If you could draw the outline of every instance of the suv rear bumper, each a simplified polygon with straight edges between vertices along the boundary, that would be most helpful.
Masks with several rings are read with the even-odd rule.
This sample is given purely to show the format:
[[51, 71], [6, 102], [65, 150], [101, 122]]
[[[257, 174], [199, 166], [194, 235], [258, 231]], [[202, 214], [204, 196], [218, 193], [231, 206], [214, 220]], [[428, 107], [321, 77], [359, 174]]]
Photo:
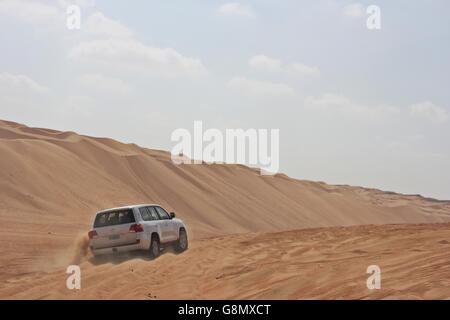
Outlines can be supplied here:
[[139, 239], [133, 244], [123, 245], [110, 247], [98, 248], [94, 248], [91, 246], [89, 247], [91, 251], [95, 256], [100, 255], [111, 254], [120, 253], [138, 250], [145, 250], [149, 249], [149, 242], [141, 239]]

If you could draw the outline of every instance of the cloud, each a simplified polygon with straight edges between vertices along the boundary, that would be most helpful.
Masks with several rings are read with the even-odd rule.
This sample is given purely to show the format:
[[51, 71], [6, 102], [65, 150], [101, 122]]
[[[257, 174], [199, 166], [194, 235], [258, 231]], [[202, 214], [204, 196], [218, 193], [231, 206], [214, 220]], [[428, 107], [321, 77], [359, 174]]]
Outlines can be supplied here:
[[393, 106], [388, 106], [384, 105], [372, 106], [357, 103], [342, 95], [327, 93], [318, 97], [310, 96], [305, 98], [304, 102], [304, 106], [310, 110], [323, 112], [330, 115], [345, 115], [356, 116], [366, 118], [379, 118], [392, 116], [400, 113], [400, 108]]
[[[174, 49], [148, 46], [134, 38], [133, 32], [121, 23], [106, 16], [100, 12], [95, 12], [82, 21], [81, 30], [71, 38], [75, 43], [68, 48], [68, 57], [72, 62], [91, 63], [88, 67], [93, 68], [106, 66], [111, 69], [118, 69], [148, 74], [172, 77], [183, 75], [188, 76], [197, 76], [207, 74], [207, 70], [199, 59], [185, 56]], [[65, 31], [66, 6], [70, 4], [77, 4], [83, 7], [93, 5], [93, 0], [85, 0], [71, 1], [61, 0], [50, 5], [43, 1], [27, 1], [1, 0], [0, 5], [0, 15], [5, 15], [23, 22], [45, 26], [51, 26], [54, 31]]]
[[0, 73], [0, 91], [2, 95], [15, 94], [19, 95], [28, 94], [45, 94], [49, 92], [48, 88], [39, 84], [29, 77], [25, 75], [21, 75], [6, 73]]
[[449, 114], [447, 110], [442, 107], [435, 105], [432, 102], [426, 101], [409, 106], [410, 115], [414, 117], [428, 120], [437, 123], [442, 123], [446, 122], [449, 118]]
[[231, 3], [226, 3], [222, 5], [218, 8], [218, 12], [223, 15], [241, 16], [250, 18], [254, 18], [255, 14], [251, 6], [247, 5], [244, 5], [237, 2], [229, 2]]
[[71, 49], [68, 55], [69, 59], [74, 61], [105, 65], [111, 68], [117, 68], [130, 71], [163, 76], [171, 77], [183, 75], [190, 76], [201, 76], [207, 74], [207, 70], [199, 59], [187, 57], [181, 54], [177, 51], [171, 48], [150, 47], [134, 39], [128, 39], [110, 38], [81, 42]]
[[363, 5], [359, 3], [354, 3], [345, 6], [342, 11], [344, 15], [354, 18], [359, 18], [365, 15], [365, 9]]
[[24, 75], [5, 73], [0, 73], [0, 100], [1, 110], [0, 108], [1, 117], [7, 119], [19, 119], [36, 120], [36, 119], [48, 117], [49, 106], [52, 102], [52, 92], [45, 86], [40, 84], [28, 76]]
[[444, 123], [450, 119], [450, 115], [447, 110], [428, 101], [418, 103], [411, 105], [407, 108], [401, 108], [397, 106], [381, 105], [370, 106], [365, 104], [358, 103], [343, 95], [327, 93], [320, 96], [309, 96], [304, 99], [304, 107], [309, 110], [318, 111], [326, 115], [342, 115], [355, 116], [370, 119], [384, 119], [401, 115], [401, 121], [405, 124], [405, 114], [418, 119], [429, 121], [435, 123]]
[[94, 0], [58, 0], [58, 5], [63, 8], [66, 8], [71, 5], [77, 5], [83, 8], [86, 8], [95, 6], [96, 1]]
[[[6, 17], [28, 25], [39, 26], [36, 30], [40, 30], [45, 29], [46, 31], [50, 30], [59, 32], [66, 31], [67, 8], [72, 5], [76, 5], [81, 8], [83, 13], [89, 8], [94, 6], [95, 0], [60, 0], [51, 2], [46, 0], [0, 0], [0, 16]], [[84, 18], [82, 13], [82, 23]]]
[[256, 55], [249, 59], [249, 66], [255, 69], [266, 71], [280, 71], [281, 69], [281, 61], [277, 59], [271, 58], [265, 55], [259, 54], [261, 55]]
[[89, 90], [96, 91], [110, 95], [122, 94], [127, 94], [131, 93], [132, 89], [127, 83], [120, 79], [99, 74], [86, 74], [81, 76], [77, 79], [77, 83], [85, 89]]
[[123, 25], [119, 22], [114, 20], [107, 17], [101, 12], [96, 12], [88, 17], [83, 25], [82, 29], [92, 35], [100, 36], [117, 37], [130, 37], [133, 35], [132, 31]]
[[68, 58], [73, 61], [90, 64], [93, 67], [106, 67], [111, 70], [124, 71], [147, 75], [155, 75], [167, 77], [189, 76], [192, 77], [205, 75], [208, 73], [206, 68], [203, 64], [200, 59], [185, 56], [172, 48], [162, 48], [154, 46], [149, 46], [136, 39], [132, 31], [121, 23], [106, 16], [100, 12], [96, 12], [88, 17], [82, 27], [86, 35], [85, 40], [77, 43], [69, 50]]
[[294, 63], [290, 65], [289, 68], [292, 72], [307, 76], [319, 77], [320, 75], [320, 69], [314, 66], [309, 66], [304, 64], [298, 63]]
[[282, 83], [276, 83], [272, 82], [255, 80], [242, 77], [235, 77], [228, 82], [228, 86], [245, 94], [257, 97], [264, 97], [268, 96], [273, 97], [286, 97], [293, 96], [295, 93], [294, 89], [287, 85]]
[[0, 15], [2, 15], [17, 19], [23, 22], [31, 24], [47, 24], [58, 21], [62, 21], [63, 17], [63, 12], [60, 8], [53, 6], [37, 1], [28, 1], [6, 0], [2, 0], [0, 3]]
[[320, 76], [320, 72], [319, 68], [313, 66], [309, 66], [301, 63], [296, 62], [294, 63], [285, 65], [278, 59], [269, 57], [263, 54], [259, 54], [254, 56], [249, 59], [249, 66], [254, 69], [262, 71], [271, 72], [281, 72], [301, 75], [304, 76], [311, 76], [316, 77]]
[[[94, 6], [94, 0], [61, 0], [55, 1], [52, 6], [48, 1], [30, 0], [0, 0], [0, 15], [6, 16], [20, 21], [25, 23], [42, 26], [48, 25], [53, 26], [57, 30], [65, 30], [67, 15], [66, 9], [72, 5], [78, 5], [81, 9], [86, 9]], [[109, 18], [100, 12], [92, 14], [84, 20], [83, 10], [82, 15], [82, 25], [81, 32], [86, 32], [91, 35], [120, 36], [131, 36], [132, 32], [126, 27], [119, 22]]]

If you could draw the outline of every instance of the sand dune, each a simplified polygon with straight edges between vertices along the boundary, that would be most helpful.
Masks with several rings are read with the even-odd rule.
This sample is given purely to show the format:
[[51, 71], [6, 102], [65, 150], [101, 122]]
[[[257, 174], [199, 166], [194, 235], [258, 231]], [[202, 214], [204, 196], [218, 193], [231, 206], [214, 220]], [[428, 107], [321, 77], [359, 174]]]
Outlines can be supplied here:
[[[450, 202], [427, 199], [417, 195], [404, 195], [357, 187], [328, 185], [324, 183], [296, 180], [281, 174], [272, 177], [259, 175], [259, 171], [240, 165], [186, 165], [176, 166], [170, 161], [170, 153], [142, 148], [134, 144], [126, 144], [106, 138], [96, 138], [47, 129], [33, 128], [7, 121], [0, 121], [0, 244], [2, 251], [0, 258], [0, 281], [8, 280], [13, 282], [23, 276], [57, 268], [73, 259], [75, 238], [83, 237], [89, 228], [94, 213], [101, 209], [132, 203], [158, 203], [177, 213], [188, 225], [190, 238], [199, 240], [208, 237], [253, 232], [264, 233], [297, 229], [368, 224], [419, 223], [442, 223], [450, 221]], [[170, 259], [169, 255], [161, 260]]]

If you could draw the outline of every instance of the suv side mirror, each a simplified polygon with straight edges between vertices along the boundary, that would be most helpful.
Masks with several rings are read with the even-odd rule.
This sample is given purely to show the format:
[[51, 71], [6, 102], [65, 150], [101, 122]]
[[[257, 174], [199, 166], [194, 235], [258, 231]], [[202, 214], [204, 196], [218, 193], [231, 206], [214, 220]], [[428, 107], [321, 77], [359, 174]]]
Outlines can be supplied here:
[[175, 212], [170, 212], [170, 217], [171, 219], [175, 218], [176, 214], [175, 216]]

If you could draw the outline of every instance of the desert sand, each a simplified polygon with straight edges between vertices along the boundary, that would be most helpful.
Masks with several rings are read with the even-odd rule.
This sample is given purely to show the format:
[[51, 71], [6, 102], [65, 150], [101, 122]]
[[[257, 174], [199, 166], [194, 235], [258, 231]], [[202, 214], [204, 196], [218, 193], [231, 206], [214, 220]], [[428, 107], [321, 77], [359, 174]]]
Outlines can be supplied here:
[[[119, 298], [394, 298], [450, 298], [449, 271], [450, 202], [359, 187], [329, 185], [324, 183], [298, 180], [283, 175], [261, 176], [257, 170], [240, 165], [173, 165], [168, 152], [147, 149], [109, 139], [84, 136], [75, 133], [28, 127], [14, 122], [0, 121], [0, 247], [0, 298]], [[191, 247], [187, 252], [177, 255], [169, 251], [153, 262], [144, 256], [120, 257], [112, 261], [96, 261], [86, 252], [85, 239], [95, 212], [102, 209], [131, 203], [158, 203], [173, 211], [188, 224]], [[65, 288], [65, 267], [71, 263], [80, 263], [82, 270], [82, 290], [73, 293]], [[369, 264], [379, 264], [382, 269], [382, 290], [369, 292], [365, 286], [366, 269]]]
[[[17, 299], [327, 299], [450, 299], [450, 224], [421, 224], [417, 225], [403, 225], [336, 227], [279, 232], [275, 233], [232, 235], [193, 241], [189, 250], [181, 254], [176, 254], [168, 248], [157, 260], [150, 260], [143, 254], [96, 258], [86, 255], [80, 265], [82, 278], [81, 289], [72, 291], [66, 288], [66, 276], [63, 265], [58, 268], [50, 267], [47, 272], [35, 272], [6, 280], [0, 291], [0, 296]], [[381, 268], [381, 290], [367, 290], [367, 267], [374, 264]]]

